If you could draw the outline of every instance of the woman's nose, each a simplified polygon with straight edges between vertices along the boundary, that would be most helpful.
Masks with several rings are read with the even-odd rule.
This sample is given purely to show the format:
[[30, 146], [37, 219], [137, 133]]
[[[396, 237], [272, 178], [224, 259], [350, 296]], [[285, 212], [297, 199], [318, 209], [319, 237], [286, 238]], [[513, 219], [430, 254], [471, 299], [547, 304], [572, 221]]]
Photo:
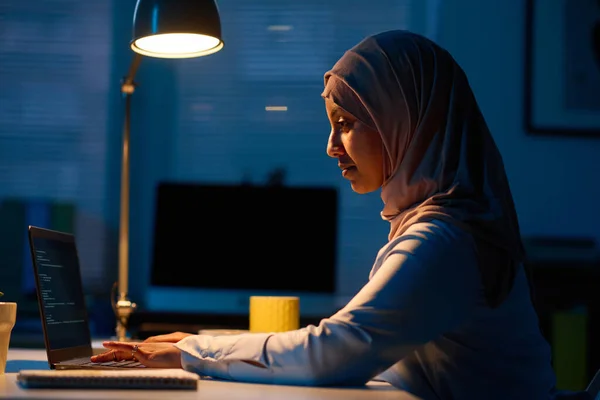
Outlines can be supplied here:
[[327, 145], [327, 155], [333, 158], [337, 158], [345, 153], [342, 145], [340, 141], [339, 142], [339, 137], [332, 132], [330, 135]]

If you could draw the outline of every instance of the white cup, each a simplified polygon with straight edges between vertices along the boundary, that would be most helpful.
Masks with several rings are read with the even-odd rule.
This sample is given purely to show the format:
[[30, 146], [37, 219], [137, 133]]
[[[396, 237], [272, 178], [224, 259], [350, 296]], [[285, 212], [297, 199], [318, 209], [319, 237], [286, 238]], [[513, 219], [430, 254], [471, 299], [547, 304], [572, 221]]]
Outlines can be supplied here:
[[5, 373], [7, 359], [11, 333], [16, 321], [17, 303], [13, 302], [0, 302], [0, 375]]

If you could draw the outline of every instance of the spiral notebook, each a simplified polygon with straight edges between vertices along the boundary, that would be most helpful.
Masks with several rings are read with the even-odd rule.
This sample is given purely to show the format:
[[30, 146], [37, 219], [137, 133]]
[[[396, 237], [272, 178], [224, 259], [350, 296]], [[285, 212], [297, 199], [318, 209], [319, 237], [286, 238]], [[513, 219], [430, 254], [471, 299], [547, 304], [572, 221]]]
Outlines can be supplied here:
[[179, 369], [158, 369], [128, 370], [76, 370], [21, 370], [17, 376], [17, 381], [22, 388], [41, 388], [104, 389], [143, 389], [190, 390], [196, 390], [200, 378], [197, 374]]

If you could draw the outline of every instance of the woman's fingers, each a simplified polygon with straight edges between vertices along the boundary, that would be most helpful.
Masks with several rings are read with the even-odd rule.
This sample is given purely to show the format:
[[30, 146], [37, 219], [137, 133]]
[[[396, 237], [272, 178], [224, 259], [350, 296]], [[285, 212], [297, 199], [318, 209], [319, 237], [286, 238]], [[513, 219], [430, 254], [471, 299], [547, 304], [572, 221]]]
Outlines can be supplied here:
[[131, 354], [124, 351], [109, 350], [109, 351], [104, 352], [97, 355], [92, 356], [90, 360], [93, 362], [102, 362], [119, 361], [124, 360], [131, 359]]
[[124, 359], [135, 359], [141, 363], [147, 366], [154, 366], [148, 364], [148, 356], [149, 354], [143, 347], [140, 343], [118, 342], [109, 341], [107, 342], [103, 342], [103, 346], [107, 348], [112, 352], [116, 352], [117, 356], [123, 355]]
[[92, 362], [107, 362], [112, 360], [114, 356], [113, 353], [115, 352], [111, 351], [106, 352], [102, 353], [95, 355], [94, 355], [90, 358]]
[[126, 352], [130, 352], [133, 350], [134, 346], [138, 346], [142, 345], [139, 343], [129, 342], [107, 341], [106, 341], [102, 343], [104, 347], [113, 350], [121, 351]]
[[109, 350], [105, 352], [91, 357], [91, 362], [105, 362], [114, 361], [131, 360], [136, 353], [132, 353], [134, 347], [137, 343], [116, 342], [110, 341], [108, 342], [103, 342], [103, 346]]
[[152, 336], [147, 338], [142, 342], [144, 343], [151, 343], [164, 342], [168, 342], [169, 336], [170, 335], [155, 335], [157, 336]]
[[147, 343], [159, 343], [164, 342], [171, 343], [175, 343], [179, 341], [185, 337], [190, 335], [189, 333], [179, 332], [180, 331], [171, 333], [153, 336], [149, 337], [142, 342]]

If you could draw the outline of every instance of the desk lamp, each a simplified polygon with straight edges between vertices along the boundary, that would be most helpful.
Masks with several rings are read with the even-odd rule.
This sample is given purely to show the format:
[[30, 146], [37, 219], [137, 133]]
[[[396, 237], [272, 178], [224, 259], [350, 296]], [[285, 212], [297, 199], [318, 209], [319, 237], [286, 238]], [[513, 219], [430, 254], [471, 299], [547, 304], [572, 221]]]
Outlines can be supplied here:
[[[127, 341], [128, 318], [137, 306], [128, 297], [129, 243], [129, 214], [130, 164], [129, 157], [130, 135], [130, 119], [131, 97], [135, 89], [134, 78], [143, 56], [163, 58], [190, 58], [208, 55], [216, 52], [223, 48], [220, 19], [217, 6], [214, 0], [137, 0], [133, 20], [133, 34], [130, 47], [135, 53], [127, 75], [121, 81], [121, 92], [125, 99], [125, 112], [122, 142], [122, 155], [120, 201], [119, 242], [119, 274], [111, 295], [112, 306], [117, 320], [116, 327], [116, 336], [118, 341]], [[114, 294], [118, 288], [118, 297]]]

